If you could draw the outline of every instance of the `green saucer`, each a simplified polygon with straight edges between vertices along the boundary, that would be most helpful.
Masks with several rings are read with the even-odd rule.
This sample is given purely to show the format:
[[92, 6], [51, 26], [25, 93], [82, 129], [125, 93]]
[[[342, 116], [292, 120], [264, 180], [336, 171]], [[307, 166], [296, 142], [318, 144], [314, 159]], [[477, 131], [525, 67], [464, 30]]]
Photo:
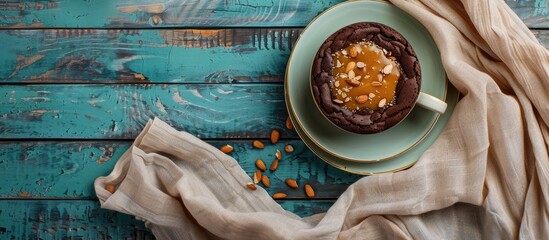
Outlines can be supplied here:
[[414, 165], [421, 156], [434, 142], [440, 134], [448, 121], [458, 101], [459, 93], [451, 84], [448, 89], [447, 102], [448, 106], [446, 112], [442, 114], [430, 133], [419, 143], [411, 149], [400, 155], [385, 161], [375, 162], [356, 162], [344, 160], [332, 155], [315, 145], [315, 143], [308, 138], [299, 124], [297, 124], [295, 117], [290, 111], [289, 117], [294, 124], [294, 128], [303, 141], [311, 151], [327, 163], [339, 169], [356, 174], [367, 175], [399, 171], [405, 169]]
[[385, 24], [400, 32], [413, 46], [419, 59], [422, 72], [422, 81], [421, 91], [444, 100], [447, 94], [447, 83], [445, 74], [438, 49], [428, 32], [416, 19], [389, 3], [377, 1], [351, 1], [336, 5], [321, 14], [307, 26], [294, 47], [287, 66], [285, 84], [286, 103], [289, 110], [294, 117], [295, 125], [299, 125], [302, 131], [301, 138], [306, 137], [324, 152], [329, 154], [339, 159], [361, 162], [376, 162], [393, 158], [406, 153], [412, 149], [424, 139], [434, 127], [440, 115], [417, 106], [413, 110], [408, 117], [395, 127], [380, 133], [367, 135], [351, 133], [337, 127], [325, 118], [315, 104], [310, 88], [310, 72], [314, 56], [320, 46], [326, 38], [339, 29], [352, 23], [373, 21]]

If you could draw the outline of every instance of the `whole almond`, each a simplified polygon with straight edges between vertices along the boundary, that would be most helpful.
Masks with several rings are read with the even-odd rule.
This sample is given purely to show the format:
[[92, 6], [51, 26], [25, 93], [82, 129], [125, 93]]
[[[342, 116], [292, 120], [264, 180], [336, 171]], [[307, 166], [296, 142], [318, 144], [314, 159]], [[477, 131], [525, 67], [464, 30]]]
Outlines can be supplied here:
[[352, 61], [348, 63], [345, 69], [345, 72], [350, 72], [348, 71], [352, 70], [356, 67], [356, 63]]
[[278, 167], [279, 161], [279, 159], [275, 159], [272, 163], [270, 167], [271, 172], [272, 171], [276, 171]]
[[287, 153], [290, 153], [294, 151], [294, 147], [292, 145], [288, 144], [287, 144], [284, 149]]
[[114, 193], [116, 190], [116, 186], [112, 184], [107, 184], [106, 186], [105, 184], [105, 189], [111, 193]]
[[288, 177], [285, 181], [286, 184], [290, 187], [294, 189], [297, 189], [298, 188], [298, 184], [297, 184], [296, 180], [289, 178]]
[[254, 147], [258, 149], [262, 149], [264, 148], [264, 144], [260, 141], [258, 140], [254, 140], [252, 144], [253, 146]]
[[272, 144], [276, 144], [278, 142], [280, 135], [279, 131], [275, 129], [273, 130], [272, 130], [270, 138]]
[[247, 186], [250, 190], [255, 191], [257, 189], [256, 185], [252, 183], [248, 183]]
[[220, 149], [222, 152], [227, 154], [232, 152], [235, 149], [230, 145], [225, 145], [220, 148]]
[[253, 180], [255, 184], [259, 183], [260, 182], [262, 178], [262, 174], [261, 170], [256, 170], [255, 174], [254, 172]]
[[264, 171], [266, 170], [266, 166], [264, 162], [261, 159], [257, 159], [255, 163], [256, 166], [259, 170]]
[[276, 159], [280, 160], [282, 158], [282, 154], [280, 150], [276, 149], [275, 155]]
[[262, 179], [261, 181], [265, 187], [269, 188], [270, 186], [270, 181], [268, 177], [266, 175], [262, 175]]
[[360, 86], [360, 82], [358, 80], [354, 79], [346, 79], [345, 82], [346, 80], [347, 84], [352, 85], [350, 86], [356, 87]]
[[312, 187], [308, 182], [306, 185], [305, 183], [304, 189], [306, 194], [308, 198], [313, 198], [315, 197], [315, 193]]
[[289, 115], [286, 119], [285, 125], [287, 129], [291, 129], [289, 130], [293, 129], [293, 125], [290, 118], [289, 119]]
[[354, 58], [355, 57], [358, 55], [358, 51], [356, 47], [352, 46], [354, 47], [351, 47], [349, 51], [349, 55]]
[[283, 193], [276, 193], [274, 194], [273, 195], [273, 199], [282, 199], [286, 198], [287, 194]]
[[355, 101], [359, 104], [363, 104], [367, 102], [369, 99], [368, 95], [361, 95], [357, 97], [356, 97]]

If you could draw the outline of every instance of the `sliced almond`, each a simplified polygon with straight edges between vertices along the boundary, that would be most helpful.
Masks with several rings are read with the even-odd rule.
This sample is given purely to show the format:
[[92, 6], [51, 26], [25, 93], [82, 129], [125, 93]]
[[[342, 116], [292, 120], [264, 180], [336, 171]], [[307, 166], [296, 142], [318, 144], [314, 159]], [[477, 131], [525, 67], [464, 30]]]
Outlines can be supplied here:
[[334, 83], [335, 88], [336, 87], [339, 87], [340, 85], [339, 81], [336, 80]]
[[381, 82], [383, 81], [383, 76], [380, 74], [378, 74], [378, 81]]
[[106, 186], [105, 184], [105, 189], [112, 194], [113, 193], [116, 191], [116, 186], [112, 184], [107, 184]]
[[290, 118], [289, 119], [289, 115], [286, 119], [285, 125], [287, 129], [293, 129], [293, 125]]
[[275, 159], [272, 163], [270, 167], [271, 172], [272, 171], [276, 171], [278, 167], [279, 163], [279, 159]]
[[376, 96], [375, 93], [369, 93], [368, 96], [370, 98], [374, 98]]
[[393, 65], [391, 64], [389, 64], [385, 66], [382, 71], [384, 74], [388, 74], [391, 73], [392, 69], [393, 71]]
[[361, 95], [357, 97], [356, 97], [355, 101], [359, 104], [363, 104], [367, 102], [369, 99], [370, 98], [366, 95]]
[[347, 92], [346, 93], [350, 92], [350, 89], [345, 87], [346, 88], [342, 88], [343, 92]]
[[346, 56], [348, 54], [346, 50], [342, 50], [341, 53]]
[[331, 100], [335, 103], [339, 104], [343, 104], [344, 102], [342, 100], [336, 99]]
[[382, 83], [377, 81], [373, 81], [371, 84], [371, 86], [377, 87], [382, 86]]
[[270, 181], [268, 177], [266, 175], [262, 175], [262, 179], [261, 181], [264, 186], [268, 188], [270, 187]]
[[253, 146], [254, 147], [258, 149], [262, 149], [264, 148], [264, 144], [260, 141], [258, 140], [254, 140], [252, 144]]
[[364, 62], [360, 62], [360, 61], [356, 63], [356, 67], [359, 68], [364, 68], [366, 66]]
[[280, 160], [282, 158], [282, 154], [280, 150], [277, 149], [275, 153], [276, 159]]
[[222, 152], [227, 154], [233, 151], [235, 149], [230, 145], [225, 145], [220, 148], [220, 149]]
[[246, 185], [250, 190], [255, 191], [257, 189], [256, 185], [252, 183], [249, 183]]
[[261, 159], [257, 159], [255, 163], [256, 166], [259, 170], [264, 171], [266, 170], [266, 166], [264, 162]]
[[304, 189], [307, 197], [309, 198], [313, 198], [315, 197], [315, 193], [313, 188], [312, 187], [308, 182], [306, 185], [305, 183]]
[[338, 68], [342, 67], [342, 63], [338, 60], [336, 62], [336, 68]]
[[350, 61], [347, 65], [345, 69], [345, 72], [349, 72], [349, 71], [354, 69], [356, 67], [356, 63], [354, 61]]
[[256, 170], [255, 174], [254, 172], [253, 180], [255, 184], [259, 183], [260, 182], [262, 178], [262, 174], [261, 170]]
[[349, 79], [352, 79], [356, 76], [354, 71], [353, 70], [349, 70], [347, 74]]
[[347, 96], [347, 94], [346, 93], [342, 93], [341, 96], [341, 97], [346, 98]]
[[288, 144], [287, 144], [284, 149], [287, 153], [290, 153], [294, 151], [294, 147], [292, 145]]
[[386, 105], [386, 100], [384, 97], [383, 100], [382, 98], [378, 104], [378, 107], [382, 108], [383, 107]]
[[354, 87], [360, 86], [360, 81], [353, 79], [349, 79], [351, 78], [345, 80], [347, 84], [348, 84]]
[[340, 78], [344, 79], [348, 77], [349, 76], [345, 73], [342, 73], [338, 75]]
[[354, 58], [357, 57], [358, 53], [358, 51], [356, 47], [354, 46], [352, 47], [351, 47], [349, 51], [349, 55]]
[[287, 197], [287, 194], [283, 193], [276, 193], [272, 195], [273, 199], [283, 199]]
[[273, 144], [276, 144], [278, 142], [280, 135], [279, 131], [275, 129], [271, 131], [271, 134], [270, 139]]
[[290, 187], [294, 189], [297, 189], [298, 188], [298, 184], [297, 184], [296, 180], [289, 178], [288, 177], [285, 181], [286, 184]]
[[346, 97], [344, 101], [344, 102], [348, 102], [352, 99], [350, 97]]

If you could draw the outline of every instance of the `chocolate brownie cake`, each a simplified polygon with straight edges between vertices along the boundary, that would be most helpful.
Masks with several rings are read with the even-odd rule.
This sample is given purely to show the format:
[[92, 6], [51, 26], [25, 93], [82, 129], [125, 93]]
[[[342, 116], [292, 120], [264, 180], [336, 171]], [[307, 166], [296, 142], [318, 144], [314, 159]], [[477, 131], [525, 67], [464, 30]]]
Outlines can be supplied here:
[[408, 115], [414, 105], [419, 93], [421, 82], [421, 74], [419, 62], [412, 47], [406, 39], [395, 30], [383, 24], [371, 22], [363, 22], [349, 25], [339, 30], [326, 39], [315, 56], [312, 69], [311, 87], [316, 103], [327, 118], [336, 125], [348, 131], [363, 134], [376, 133], [387, 129], [395, 125]]

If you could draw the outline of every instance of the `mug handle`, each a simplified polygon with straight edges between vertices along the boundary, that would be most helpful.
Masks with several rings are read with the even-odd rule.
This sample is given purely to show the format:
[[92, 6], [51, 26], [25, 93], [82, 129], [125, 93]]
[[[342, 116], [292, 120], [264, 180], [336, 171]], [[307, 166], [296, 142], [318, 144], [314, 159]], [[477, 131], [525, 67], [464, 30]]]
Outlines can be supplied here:
[[420, 93], [418, 99], [416, 102], [418, 105], [429, 110], [437, 112], [441, 114], [443, 114], [447, 108], [447, 104], [443, 101], [431, 95], [421, 92]]

